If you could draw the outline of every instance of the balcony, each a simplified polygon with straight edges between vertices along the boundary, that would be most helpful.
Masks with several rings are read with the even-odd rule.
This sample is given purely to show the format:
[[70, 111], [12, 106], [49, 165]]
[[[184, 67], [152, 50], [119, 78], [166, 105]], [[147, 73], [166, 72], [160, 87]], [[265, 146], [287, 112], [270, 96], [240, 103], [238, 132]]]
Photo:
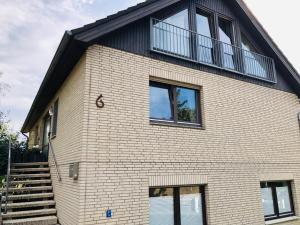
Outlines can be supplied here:
[[195, 32], [188, 30], [169, 24], [157, 19], [151, 18], [151, 50], [155, 52], [161, 53], [178, 58], [218, 68], [236, 73], [253, 78], [262, 80], [273, 83], [276, 83], [276, 73], [274, 61], [273, 59], [263, 55], [243, 49], [243, 48], [226, 43], [210, 37], [204, 36]]

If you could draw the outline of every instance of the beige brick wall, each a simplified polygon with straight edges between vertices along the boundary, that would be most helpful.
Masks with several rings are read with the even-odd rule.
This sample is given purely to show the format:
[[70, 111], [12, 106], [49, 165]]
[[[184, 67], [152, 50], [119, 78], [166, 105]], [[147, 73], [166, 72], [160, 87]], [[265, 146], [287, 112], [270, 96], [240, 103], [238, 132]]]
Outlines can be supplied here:
[[[207, 195], [208, 219], [210, 225], [263, 225], [264, 221], [260, 193], [260, 176], [276, 176], [276, 174], [292, 174], [295, 183], [294, 194], [298, 213], [300, 201], [300, 135], [297, 114], [300, 110], [299, 102], [296, 95], [208, 73], [179, 66], [96, 45], [87, 50], [86, 78], [85, 105], [84, 111], [86, 127], [84, 131], [85, 141], [82, 158], [84, 164], [81, 168], [86, 176], [82, 179], [86, 186], [82, 191], [82, 207], [79, 224], [136, 225], [148, 225], [148, 193], [149, 183], [153, 177], [176, 176], [171, 182], [189, 180], [189, 177], [200, 177], [199, 182], [207, 179]], [[202, 86], [206, 130], [149, 125], [149, 77]], [[95, 101], [99, 94], [103, 94], [105, 105], [103, 109], [96, 108]], [[105, 211], [109, 207], [113, 212], [113, 219], [105, 219]], [[299, 224], [299, 220], [296, 220], [283, 225], [292, 225]], [[162, 183], [169, 179], [161, 178]]]
[[61, 174], [62, 178], [61, 182], [58, 181], [57, 174], [52, 155], [50, 150], [49, 157], [50, 164], [56, 204], [58, 212], [58, 217], [61, 224], [66, 225], [73, 225], [78, 224], [78, 220], [80, 200], [80, 181], [73, 181], [73, 179], [69, 178], [69, 164], [75, 162], [81, 162], [82, 146], [83, 112], [84, 89], [85, 71], [86, 60], [84, 55], [77, 64], [55, 96], [44, 111], [44, 113], [36, 124], [33, 129], [38, 126], [38, 133], [34, 131], [30, 132], [30, 141], [32, 144], [36, 134], [38, 135], [40, 144], [41, 146], [42, 139], [43, 123], [45, 115], [47, 114], [49, 109], [58, 98], [59, 100], [57, 130], [57, 135], [52, 141], [54, 150], [58, 164], [58, 168]]
[[[63, 178], [62, 184], [55, 180], [55, 195], [58, 202], [58, 214], [62, 225], [92, 225], [96, 224], [117, 225], [148, 225], [149, 186], [155, 183], [181, 185], [189, 183], [206, 184], [207, 194], [207, 206], [209, 225], [264, 225], [264, 221], [260, 190], [260, 179], [289, 178], [294, 180], [294, 194], [297, 216], [300, 212], [300, 135], [297, 114], [300, 110], [299, 102], [296, 95], [212, 74], [175, 65], [101, 46], [95, 45], [88, 49], [86, 54], [74, 70], [57, 95], [60, 99], [57, 136], [53, 141], [56, 149]], [[200, 86], [203, 90], [203, 105], [205, 129], [195, 129], [150, 125], [149, 120], [149, 77]], [[79, 180], [75, 182], [67, 177], [69, 162], [80, 161], [80, 173]], [[104, 96], [105, 107], [101, 109], [96, 107], [95, 102], [100, 93]], [[106, 220], [104, 211], [109, 208], [113, 210], [113, 218]], [[292, 222], [280, 223], [284, 225], [300, 225], [300, 219]]]

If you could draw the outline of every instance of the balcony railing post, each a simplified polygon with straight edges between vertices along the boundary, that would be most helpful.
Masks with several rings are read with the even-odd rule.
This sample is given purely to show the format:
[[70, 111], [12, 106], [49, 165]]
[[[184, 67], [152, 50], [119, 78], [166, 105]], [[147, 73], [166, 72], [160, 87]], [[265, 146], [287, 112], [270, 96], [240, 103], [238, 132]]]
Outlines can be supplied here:
[[154, 31], [153, 20], [155, 19], [151, 18], [150, 19], [150, 49], [153, 50], [153, 40], [154, 36], [153, 33], [154, 35], [153, 29]]

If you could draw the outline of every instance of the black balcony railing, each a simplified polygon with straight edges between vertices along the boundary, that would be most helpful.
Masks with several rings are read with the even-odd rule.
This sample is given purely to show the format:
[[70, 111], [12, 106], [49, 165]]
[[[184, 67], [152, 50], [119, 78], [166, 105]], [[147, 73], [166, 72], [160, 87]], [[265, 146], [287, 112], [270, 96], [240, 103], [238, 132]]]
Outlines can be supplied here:
[[151, 50], [187, 60], [220, 68], [244, 75], [271, 82], [276, 83], [276, 74], [274, 60], [271, 58], [254, 52], [248, 51], [239, 47], [205, 36], [199, 34], [195, 32], [166, 23], [157, 19], [151, 18]]

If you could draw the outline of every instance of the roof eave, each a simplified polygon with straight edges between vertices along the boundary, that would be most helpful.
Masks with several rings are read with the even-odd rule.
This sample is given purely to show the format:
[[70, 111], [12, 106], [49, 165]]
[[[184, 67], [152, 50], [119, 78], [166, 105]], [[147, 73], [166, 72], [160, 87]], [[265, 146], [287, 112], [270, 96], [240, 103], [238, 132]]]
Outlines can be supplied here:
[[66, 31], [63, 36], [63, 37], [55, 54], [48, 69], [44, 79], [43, 80], [33, 102], [25, 120], [21, 129], [21, 133], [22, 131], [24, 133], [29, 132], [30, 127], [28, 127], [29, 122], [31, 118], [33, 112], [41, 95], [51, 76], [57, 64], [60, 60], [61, 57], [66, 50], [70, 43], [73, 36], [71, 31]]

